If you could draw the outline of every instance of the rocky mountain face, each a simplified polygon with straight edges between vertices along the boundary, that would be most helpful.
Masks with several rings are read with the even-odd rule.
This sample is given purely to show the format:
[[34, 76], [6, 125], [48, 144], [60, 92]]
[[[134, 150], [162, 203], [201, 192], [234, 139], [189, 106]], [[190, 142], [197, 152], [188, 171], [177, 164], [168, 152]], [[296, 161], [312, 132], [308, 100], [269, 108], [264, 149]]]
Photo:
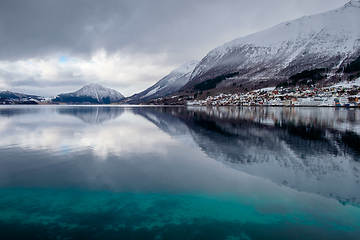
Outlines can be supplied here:
[[77, 91], [69, 93], [64, 93], [57, 96], [52, 100], [53, 102], [74, 103], [80, 103], [103, 104], [108, 104], [119, 101], [125, 98], [121, 93], [113, 89], [107, 88], [95, 83], [90, 84], [86, 85]]
[[282, 81], [287, 80], [291, 76], [306, 70], [324, 68], [330, 76], [360, 56], [360, 0], [355, 0], [338, 9], [315, 15], [303, 17], [295, 20], [282, 23], [270, 29], [237, 39], [218, 47], [211, 51], [201, 60], [192, 73], [189, 82], [181, 89], [190, 90], [199, 83], [216, 78], [220, 81], [214, 81], [217, 89], [232, 87], [240, 88], [250, 83], [257, 85], [257, 88], [266, 87], [266, 85], [273, 86]]
[[143, 102], [152, 99], [165, 96], [166, 95], [171, 94], [177, 91], [187, 83], [188, 83], [190, 76], [198, 62], [199, 61], [192, 61], [185, 64], [169, 73], [169, 74], [147, 89], [126, 99], [124, 102], [133, 104]]

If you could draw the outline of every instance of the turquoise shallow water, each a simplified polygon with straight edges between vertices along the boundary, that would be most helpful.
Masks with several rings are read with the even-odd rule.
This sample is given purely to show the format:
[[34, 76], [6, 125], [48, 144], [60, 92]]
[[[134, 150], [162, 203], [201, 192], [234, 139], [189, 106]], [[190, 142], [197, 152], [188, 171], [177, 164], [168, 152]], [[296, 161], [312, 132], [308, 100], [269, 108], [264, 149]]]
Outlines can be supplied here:
[[275, 203], [264, 199], [260, 202], [257, 198], [251, 204], [251, 199], [244, 197], [226, 195], [218, 196], [202, 194], [118, 193], [105, 191], [101, 192], [93, 191], [49, 189], [2, 189], [0, 203], [2, 207], [0, 211], [1, 231], [2, 239], [10, 239], [14, 237], [25, 239], [29, 237], [40, 239], [186, 239], [310, 239], [335, 239], [356, 238], [360, 232], [360, 209], [349, 206], [339, 212], [335, 209], [325, 214], [320, 211], [306, 212], [306, 208], [299, 206], [292, 206], [295, 202], [282, 205], [284, 209], [279, 212], [273, 211], [265, 213], [259, 209], [272, 207]]
[[357, 147], [359, 142], [360, 110], [302, 109], [293, 110], [277, 108], [162, 108], [72, 106], [22, 107], [18, 106], [4, 107], [0, 106], [0, 240], [15, 239], [257, 239], [358, 239], [360, 235], [360, 156]]

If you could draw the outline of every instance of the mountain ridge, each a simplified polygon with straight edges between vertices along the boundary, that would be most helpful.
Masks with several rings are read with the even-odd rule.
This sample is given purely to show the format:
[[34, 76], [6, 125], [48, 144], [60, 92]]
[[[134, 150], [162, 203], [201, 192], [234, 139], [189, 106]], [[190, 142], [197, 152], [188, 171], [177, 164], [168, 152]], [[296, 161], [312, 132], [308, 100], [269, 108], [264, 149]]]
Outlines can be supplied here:
[[334, 72], [338, 69], [345, 66], [350, 62], [360, 55], [360, 28], [357, 26], [360, 21], [360, 1], [350, 1], [342, 7], [322, 13], [303, 17], [293, 20], [281, 23], [273, 27], [232, 41], [224, 44], [212, 50], [201, 60], [192, 73], [189, 81], [181, 90], [187, 90], [192, 89], [197, 84], [217, 76], [234, 72], [239, 72], [238, 76], [222, 83], [218, 84], [217, 88], [232, 87], [230, 86], [235, 85], [264, 82], [273, 85], [288, 78], [292, 75], [300, 72], [304, 70], [309, 70], [320, 67], [329, 69]]
[[125, 99], [124, 103], [131, 103], [129, 104], [140, 103], [152, 99], [165, 96], [173, 93], [177, 91], [185, 85], [189, 80], [191, 74], [194, 69], [199, 62], [199, 61], [195, 60], [188, 62], [177, 68], [173, 70], [167, 75], [161, 79], [153, 85], [141, 92], [133, 95]]

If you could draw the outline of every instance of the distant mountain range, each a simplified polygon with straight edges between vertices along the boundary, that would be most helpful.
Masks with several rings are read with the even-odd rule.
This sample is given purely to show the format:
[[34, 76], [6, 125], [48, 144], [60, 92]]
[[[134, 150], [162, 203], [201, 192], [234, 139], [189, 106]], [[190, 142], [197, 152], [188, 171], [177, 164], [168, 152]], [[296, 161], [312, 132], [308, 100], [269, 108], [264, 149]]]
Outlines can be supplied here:
[[95, 83], [91, 83], [74, 92], [60, 94], [53, 98], [54, 99], [47, 100], [43, 97], [8, 91], [0, 91], [0, 104], [13, 104], [11, 103], [20, 104], [36, 104], [41, 101], [51, 102], [56, 103], [79, 104], [108, 104], [112, 103], [117, 102], [125, 98], [121, 93], [113, 89], [107, 88]]

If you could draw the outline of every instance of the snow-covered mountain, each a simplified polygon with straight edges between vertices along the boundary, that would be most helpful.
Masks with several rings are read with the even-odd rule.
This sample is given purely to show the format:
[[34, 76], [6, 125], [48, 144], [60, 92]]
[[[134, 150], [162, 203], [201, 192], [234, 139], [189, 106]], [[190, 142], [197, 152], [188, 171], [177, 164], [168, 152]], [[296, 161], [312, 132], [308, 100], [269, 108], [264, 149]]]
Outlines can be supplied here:
[[76, 103], [84, 103], [103, 104], [107, 104], [119, 101], [125, 97], [119, 92], [113, 89], [107, 88], [95, 83], [91, 83], [74, 92], [60, 94], [51, 101], [55, 102]]
[[4, 90], [6, 91], [0, 91], [0, 103], [9, 103], [13, 102], [22, 103], [30, 102], [41, 101], [45, 99], [44, 97], [34, 95], [30, 95], [22, 93], [14, 92]]
[[191, 61], [170, 72], [169, 74], [147, 89], [126, 99], [126, 103], [137, 103], [145, 101], [151, 99], [162, 97], [168, 94], [171, 94], [177, 91], [186, 84], [189, 80], [190, 76], [198, 62], [199, 61]]
[[239, 38], [216, 48], [208, 53], [200, 62], [192, 73], [188, 84], [182, 89], [188, 89], [199, 83], [218, 76], [238, 72], [238, 75], [218, 84], [217, 88], [250, 83], [255, 84], [273, 83], [286, 80], [291, 76], [306, 70], [311, 70], [317, 68], [326, 68], [333, 72], [354, 60], [360, 55], [360, 0], [355, 0], [348, 3], [342, 7], [334, 10], [319, 14], [310, 16], [305, 16], [295, 20], [282, 23], [267, 30], [256, 33], [245, 37]]

